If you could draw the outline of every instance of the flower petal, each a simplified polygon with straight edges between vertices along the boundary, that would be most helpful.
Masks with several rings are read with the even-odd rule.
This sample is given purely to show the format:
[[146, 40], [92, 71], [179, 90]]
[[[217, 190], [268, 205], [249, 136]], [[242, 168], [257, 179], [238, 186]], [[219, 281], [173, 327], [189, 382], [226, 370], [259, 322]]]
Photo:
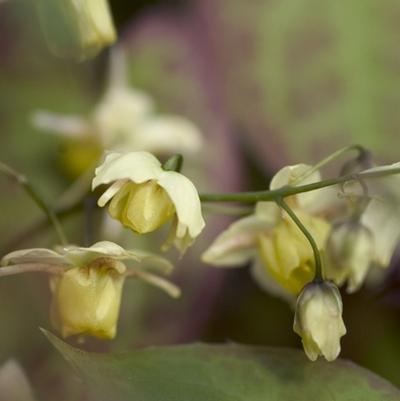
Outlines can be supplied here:
[[70, 264], [68, 260], [63, 256], [54, 251], [48, 249], [42, 248], [34, 248], [30, 249], [26, 249], [14, 251], [4, 256], [1, 261], [1, 265], [6, 266], [10, 264], [39, 263], [66, 265]]
[[249, 262], [257, 253], [258, 238], [263, 233], [267, 232], [274, 226], [269, 221], [262, 218], [257, 215], [252, 215], [238, 220], [232, 224], [216, 238], [208, 249], [203, 253], [202, 258], [203, 262], [218, 266], [237, 267]]
[[374, 240], [374, 260], [383, 267], [387, 267], [390, 263], [391, 258], [400, 239], [400, 222], [398, 217], [400, 214], [400, 203], [389, 199], [375, 199], [371, 200], [362, 216], [361, 221], [372, 233]]
[[256, 282], [259, 284], [262, 289], [274, 296], [276, 296], [294, 305], [296, 298], [294, 295], [281, 286], [271, 274], [268, 268], [265, 267], [261, 260], [257, 257], [253, 263], [251, 267], [251, 273]]
[[194, 124], [186, 118], [170, 115], [163, 115], [161, 116], [156, 116], [144, 120], [135, 128], [135, 132], [130, 136], [130, 143], [133, 149], [137, 149], [146, 150], [153, 153], [168, 153], [170, 154], [179, 152], [186, 153], [193, 153], [199, 151], [202, 145], [202, 138], [200, 132]]
[[[304, 164], [299, 164], [295, 165], [287, 166], [277, 172], [272, 179], [270, 185], [271, 190], [277, 189], [289, 185], [296, 186], [301, 185], [305, 185], [320, 181], [321, 177], [319, 171], [315, 171], [308, 175], [308, 173], [312, 168], [312, 166]], [[313, 203], [318, 195], [317, 196], [317, 191], [312, 191], [305, 193], [295, 195], [299, 206], [303, 209]]]
[[32, 117], [32, 124], [38, 129], [70, 138], [82, 138], [89, 135], [91, 131], [90, 124], [84, 119], [78, 116], [72, 115], [65, 115], [44, 111], [36, 111]]
[[152, 100], [143, 92], [118, 85], [113, 85], [106, 93], [104, 97], [96, 109], [93, 116], [94, 124], [102, 139], [103, 146], [107, 148], [111, 147], [114, 148], [120, 144], [126, 144], [135, 133], [138, 124], [152, 112], [154, 107]]
[[104, 162], [95, 170], [95, 176], [92, 182], [92, 189], [94, 189], [100, 185], [104, 184], [108, 184], [115, 181], [123, 179], [128, 179], [136, 183], [141, 183], [153, 179], [157, 179], [163, 172], [160, 162], [151, 154], [147, 152], [132, 152], [123, 154], [114, 152], [107, 155]]
[[164, 171], [159, 176], [157, 182], [167, 193], [175, 207], [178, 221], [177, 224], [176, 235], [179, 239], [183, 237], [188, 233], [193, 238], [197, 237], [203, 229], [205, 225], [201, 209], [201, 204], [197, 190], [191, 181], [182, 174], [172, 171]]

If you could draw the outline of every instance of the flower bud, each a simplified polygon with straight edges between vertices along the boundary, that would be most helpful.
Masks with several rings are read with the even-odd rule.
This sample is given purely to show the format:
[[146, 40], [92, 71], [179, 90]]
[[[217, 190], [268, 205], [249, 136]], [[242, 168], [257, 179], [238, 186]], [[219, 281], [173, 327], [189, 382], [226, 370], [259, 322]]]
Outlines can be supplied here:
[[60, 277], [54, 278], [51, 284], [53, 295], [51, 311], [51, 317], [54, 325], [64, 337], [77, 334], [90, 335], [106, 339], [114, 338], [116, 331], [123, 285], [125, 266], [120, 262], [107, 258], [101, 258], [96, 260], [84, 267], [74, 267], [69, 269]]
[[103, 47], [112, 43], [116, 40], [116, 35], [107, 0], [38, 0], [38, 9], [41, 22], [49, 46], [55, 54], [64, 57], [71, 57], [80, 60], [95, 56]]
[[302, 337], [302, 341], [305, 352], [310, 360], [315, 361], [321, 355], [325, 357], [328, 361], [332, 361], [336, 359], [340, 352], [340, 338], [347, 332], [342, 317], [342, 302], [339, 290], [333, 283], [324, 281], [325, 282], [311, 283], [306, 285], [300, 294], [297, 301], [294, 323], [294, 331]]
[[373, 236], [368, 228], [357, 222], [344, 222], [333, 227], [327, 246], [328, 261], [326, 271], [326, 277], [332, 280], [338, 285], [341, 285], [344, 281], [348, 281], [347, 291], [350, 293], [356, 291], [362, 284], [368, 272], [373, 256]]
[[109, 212], [112, 217], [120, 221], [124, 226], [128, 227], [141, 234], [152, 232], [157, 229], [169, 220], [175, 214], [175, 209], [168, 195], [163, 188], [158, 185], [155, 181], [151, 180], [141, 184], [138, 184], [130, 182], [126, 183], [112, 199], [109, 205]]

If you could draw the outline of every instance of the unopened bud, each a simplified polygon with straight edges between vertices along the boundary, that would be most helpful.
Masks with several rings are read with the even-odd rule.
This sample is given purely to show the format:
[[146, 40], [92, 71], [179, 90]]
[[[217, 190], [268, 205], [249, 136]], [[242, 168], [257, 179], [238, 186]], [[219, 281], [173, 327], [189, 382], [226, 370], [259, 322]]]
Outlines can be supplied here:
[[69, 57], [81, 60], [95, 56], [103, 47], [112, 43], [116, 40], [116, 34], [107, 0], [38, 0], [38, 8], [40, 20], [49, 46], [55, 54], [64, 57]]
[[294, 323], [294, 331], [301, 336], [304, 349], [306, 354], [310, 360], [315, 361], [320, 356], [324, 356], [328, 361], [332, 361], [336, 359], [340, 352], [340, 338], [347, 332], [342, 317], [342, 302], [339, 290], [333, 283], [324, 281], [324, 282], [314, 282], [306, 285], [300, 294], [297, 301]]

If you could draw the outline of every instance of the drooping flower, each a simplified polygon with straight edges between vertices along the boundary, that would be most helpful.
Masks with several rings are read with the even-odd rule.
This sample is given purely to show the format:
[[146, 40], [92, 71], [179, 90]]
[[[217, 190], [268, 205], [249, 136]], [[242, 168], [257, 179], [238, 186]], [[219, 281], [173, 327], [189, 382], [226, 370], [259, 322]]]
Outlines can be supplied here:
[[400, 239], [400, 223], [399, 219], [400, 213], [400, 178], [396, 175], [389, 175], [385, 177], [372, 177], [368, 175], [400, 168], [400, 162], [395, 164], [371, 168], [360, 173], [362, 193], [350, 195], [351, 202], [357, 209], [358, 205], [362, 205], [362, 213], [356, 213], [355, 219], [351, 218], [347, 221], [336, 223], [329, 238], [327, 250], [328, 255], [326, 269], [327, 277], [333, 280], [338, 285], [348, 282], [347, 292], [354, 292], [362, 285], [370, 271], [374, 267], [386, 268], [390, 263], [393, 254]]
[[40, 20], [49, 46], [54, 53], [63, 57], [70, 57], [81, 61], [85, 59], [93, 57], [97, 54], [105, 47], [116, 41], [116, 34], [107, 0], [37, 0], [37, 6]]
[[[373, 237], [373, 244], [374, 242], [372, 261], [383, 268], [389, 266], [393, 254], [400, 240], [400, 174], [395, 174], [383, 177], [371, 178], [367, 178], [368, 190], [368, 197], [371, 199], [361, 217], [361, 223], [370, 230]], [[400, 162], [394, 164], [375, 167], [361, 173], [361, 174], [372, 173], [377, 173], [381, 171], [385, 171], [396, 170], [400, 168]]]
[[146, 151], [158, 155], [171, 155], [179, 152], [185, 155], [193, 155], [201, 149], [203, 140], [199, 129], [188, 119], [178, 115], [157, 113], [154, 101], [145, 93], [128, 85], [126, 77], [124, 55], [121, 49], [113, 49], [111, 61], [110, 83], [105, 93], [88, 118], [73, 115], [69, 116], [43, 111], [36, 112], [33, 117], [33, 124], [38, 128], [64, 137], [63, 165], [75, 175], [94, 165], [99, 159], [104, 149], [111, 151]]
[[179, 291], [174, 285], [146, 270], [152, 268], [164, 273], [171, 272], [172, 264], [162, 257], [138, 250], [126, 250], [114, 243], [106, 241], [101, 241], [87, 248], [74, 246], [59, 247], [55, 251], [41, 248], [20, 250], [12, 252], [3, 258], [0, 270], [0, 276], [33, 271], [44, 271], [51, 274], [50, 285], [53, 297], [51, 307], [51, 320], [53, 325], [65, 337], [78, 334], [93, 336], [106, 339], [113, 339], [116, 333], [123, 287], [126, 277], [136, 277], [159, 287], [166, 291], [173, 296], [179, 296]]
[[119, 221], [125, 226], [140, 234], [151, 232], [162, 226], [168, 221], [172, 220], [172, 225], [169, 236], [165, 245], [167, 248], [172, 243], [183, 253], [187, 248], [202, 231], [205, 224], [202, 216], [200, 199], [197, 190], [191, 181], [183, 175], [174, 171], [165, 171], [159, 161], [152, 154], [145, 152], [131, 152], [126, 154], [116, 153], [111, 153], [107, 155], [104, 162], [96, 170], [92, 185], [93, 190], [101, 185], [110, 185], [98, 200], [98, 205], [102, 207], [109, 203], [108, 209], [111, 216]]
[[359, 289], [364, 281], [372, 263], [374, 248], [373, 235], [370, 230], [359, 222], [345, 221], [334, 226], [328, 241], [327, 248], [327, 261], [325, 271], [327, 278], [332, 280], [339, 286], [348, 281], [347, 292], [352, 293]]
[[[239, 267], [248, 262], [252, 261], [252, 272], [257, 281], [261, 286], [274, 294], [292, 299], [314, 276], [314, 256], [310, 245], [304, 235], [287, 214], [283, 211], [273, 202], [257, 202], [254, 214], [236, 221], [226, 230], [218, 236], [202, 256], [203, 261], [218, 266]], [[315, 239], [320, 249], [324, 249], [330, 229], [330, 225], [324, 216], [332, 208], [337, 206], [337, 200], [334, 190], [329, 188], [291, 196], [286, 200]], [[271, 181], [270, 189], [275, 189], [288, 185], [296, 185], [312, 183], [320, 180], [320, 173], [312, 170], [311, 166], [300, 164], [292, 166], [285, 167], [278, 172]]]
[[315, 361], [320, 355], [329, 361], [335, 360], [338, 356], [340, 352], [340, 338], [347, 333], [342, 317], [343, 306], [339, 290], [333, 283], [325, 281], [324, 282], [312, 283], [307, 284], [300, 294], [297, 301], [294, 323], [294, 331], [301, 336], [304, 349], [306, 354], [310, 360]]

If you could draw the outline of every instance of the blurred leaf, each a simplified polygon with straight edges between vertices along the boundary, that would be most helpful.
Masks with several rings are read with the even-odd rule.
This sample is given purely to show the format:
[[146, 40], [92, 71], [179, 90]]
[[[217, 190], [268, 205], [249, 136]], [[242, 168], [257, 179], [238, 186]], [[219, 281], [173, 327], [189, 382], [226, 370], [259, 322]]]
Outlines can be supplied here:
[[48, 332], [43, 331], [50, 341], [99, 395], [101, 400], [119, 401], [136, 399], [142, 401], [269, 401], [300, 400], [373, 401], [389, 401], [400, 400], [400, 392], [387, 382], [368, 371], [347, 361], [339, 361], [332, 363], [321, 361], [313, 363], [307, 360], [303, 353], [295, 350], [235, 345], [210, 345], [200, 344], [166, 347], [154, 347], [123, 354], [100, 354], [88, 353], [72, 347]]

